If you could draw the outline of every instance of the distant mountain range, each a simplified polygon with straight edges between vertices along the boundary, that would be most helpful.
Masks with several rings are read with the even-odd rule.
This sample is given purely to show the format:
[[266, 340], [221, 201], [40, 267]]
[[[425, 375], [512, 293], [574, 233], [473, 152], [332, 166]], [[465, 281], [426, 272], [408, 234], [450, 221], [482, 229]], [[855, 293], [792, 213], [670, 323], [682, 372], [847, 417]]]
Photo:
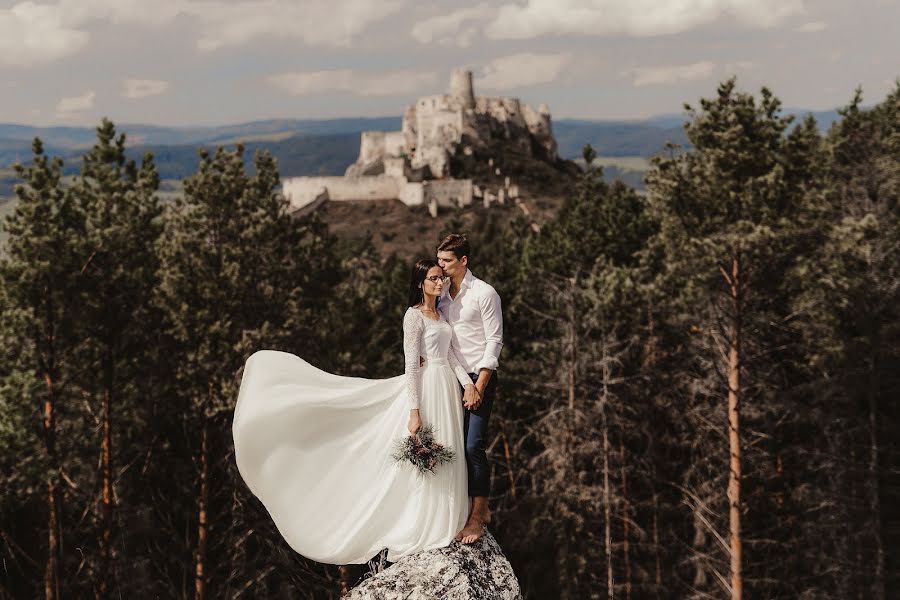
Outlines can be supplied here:
[[[319, 175], [339, 175], [357, 158], [360, 132], [367, 130], [399, 130], [401, 117], [391, 117], [314, 120], [278, 119], [215, 127], [190, 127], [182, 128], [135, 124], [116, 124], [120, 132], [126, 132], [129, 156], [139, 159], [147, 152], [152, 152], [162, 179], [181, 179], [195, 172], [198, 160], [197, 151], [202, 147], [213, 149], [217, 146], [244, 142], [248, 166], [256, 150], [267, 149], [277, 158], [282, 176]], [[607, 176], [620, 176], [633, 185], [640, 184], [642, 170], [623, 167], [616, 157], [650, 157], [660, 152], [667, 142], [688, 145], [682, 127], [686, 116], [673, 114], [657, 116], [643, 121], [610, 120], [606, 121], [566, 119], [553, 120], [561, 157], [572, 159], [580, 158], [583, 146], [590, 143], [601, 157], [611, 157], [607, 169]], [[30, 159], [32, 138], [41, 137], [47, 154], [64, 157], [66, 174], [78, 173], [81, 154], [91, 147], [95, 140], [95, 130], [90, 127], [39, 127], [0, 123], [0, 198], [11, 195], [14, 178], [9, 169], [14, 163]], [[836, 111], [812, 112], [824, 131], [838, 116]], [[809, 111], [797, 109], [784, 112], [802, 115]]]

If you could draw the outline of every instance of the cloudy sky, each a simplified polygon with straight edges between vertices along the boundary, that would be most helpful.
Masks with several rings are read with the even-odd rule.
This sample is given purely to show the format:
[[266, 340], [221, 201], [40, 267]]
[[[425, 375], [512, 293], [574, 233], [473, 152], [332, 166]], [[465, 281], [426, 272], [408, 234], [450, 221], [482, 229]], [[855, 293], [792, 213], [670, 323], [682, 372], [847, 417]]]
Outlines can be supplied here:
[[789, 106], [826, 110], [845, 103], [859, 84], [868, 102], [881, 101], [900, 75], [900, 0], [529, 0], [420, 2], [407, 0], [0, 0], [0, 123], [93, 125], [105, 114], [118, 123], [149, 123], [165, 125], [216, 125], [272, 118], [318, 118], [397, 115], [417, 96], [444, 92], [452, 66], [467, 66], [474, 70], [477, 94], [518, 96], [533, 104], [547, 102], [555, 118], [639, 118], [680, 111], [682, 103], [713, 94], [718, 81], [735, 74], [741, 87], [753, 91], [766, 84]]

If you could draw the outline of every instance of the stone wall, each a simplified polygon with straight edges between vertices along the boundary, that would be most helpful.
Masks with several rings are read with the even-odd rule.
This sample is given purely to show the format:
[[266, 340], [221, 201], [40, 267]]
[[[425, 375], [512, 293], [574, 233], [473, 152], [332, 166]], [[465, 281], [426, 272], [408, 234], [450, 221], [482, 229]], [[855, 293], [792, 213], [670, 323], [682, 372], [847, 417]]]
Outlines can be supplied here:
[[473, 201], [473, 184], [471, 180], [461, 180], [451, 179], [422, 182], [408, 182], [405, 177], [395, 177], [383, 175], [360, 177], [303, 177], [287, 178], [283, 180], [282, 193], [289, 201], [292, 211], [308, 211], [326, 201], [381, 200], [397, 199], [409, 206], [416, 206], [424, 204], [433, 204], [437, 207], [463, 207], [471, 205]]
[[546, 104], [541, 104], [536, 111], [528, 105], [524, 105], [523, 109], [523, 113], [528, 129], [537, 142], [547, 150], [549, 158], [555, 159], [557, 154], [557, 144], [554, 136], [552, 132], [551, 118], [549, 110]]
[[449, 88], [449, 95], [454, 97], [461, 105], [462, 109], [470, 109], [475, 107], [475, 100], [473, 83], [471, 71], [463, 68], [453, 68], [451, 74], [451, 78]]
[[379, 131], [364, 131], [361, 135], [358, 163], [367, 164], [386, 156], [391, 157], [397, 157], [405, 154], [405, 141], [402, 131], [393, 131], [389, 132]]
[[328, 200], [333, 201], [360, 200], [374, 200], [397, 199], [400, 195], [400, 187], [403, 182], [396, 177], [383, 176], [353, 177], [297, 177], [284, 179], [282, 187], [282, 194], [288, 199], [293, 210], [300, 209], [315, 201], [323, 191], [327, 191]]
[[405, 182], [400, 187], [399, 200], [408, 206], [415, 206], [422, 205], [425, 201], [425, 184], [421, 182]]
[[401, 157], [386, 157], [383, 159], [384, 169], [384, 175], [392, 177], [405, 177], [406, 163], [405, 159]]
[[360, 142], [360, 149], [357, 164], [368, 164], [380, 158], [384, 155], [385, 145], [385, 132], [381, 131], [365, 131], [361, 133]]
[[[433, 176], [440, 177], [449, 174], [449, 148], [460, 141], [463, 128], [463, 110], [455, 98], [448, 96], [431, 96], [419, 99], [415, 108], [415, 124], [413, 128], [416, 133], [415, 151], [413, 156], [412, 167], [417, 168], [428, 165]], [[405, 127], [407, 132], [412, 127]]]
[[403, 131], [393, 131], [385, 133], [384, 144], [384, 156], [393, 157], [400, 157], [407, 154], [405, 139]]
[[475, 116], [480, 139], [485, 142], [492, 140], [502, 140], [504, 144], [516, 148], [521, 152], [527, 155], [531, 155], [531, 138], [525, 116], [525, 108], [519, 99], [508, 97], [478, 97], [477, 102]]
[[447, 179], [430, 181], [426, 183], [424, 199], [426, 203], [433, 201], [440, 207], [463, 207], [471, 205], [473, 200], [473, 185], [472, 180]]
[[402, 121], [401, 132], [403, 136], [405, 148], [409, 156], [413, 156], [416, 149], [417, 135], [417, 103], [409, 105], [405, 110]]
[[501, 123], [509, 123], [523, 130], [527, 130], [527, 126], [524, 117], [520, 100], [512, 97], [478, 97], [476, 101], [475, 113], [486, 115]]

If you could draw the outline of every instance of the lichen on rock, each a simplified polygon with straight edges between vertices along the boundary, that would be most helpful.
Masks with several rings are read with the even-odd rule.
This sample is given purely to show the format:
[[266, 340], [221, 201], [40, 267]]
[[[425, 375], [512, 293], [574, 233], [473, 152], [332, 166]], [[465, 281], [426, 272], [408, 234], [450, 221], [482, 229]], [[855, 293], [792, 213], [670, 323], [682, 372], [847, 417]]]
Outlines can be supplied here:
[[432, 600], [438, 598], [444, 600], [522, 600], [519, 584], [510, 564], [496, 541], [489, 532], [475, 544], [466, 545], [455, 542], [444, 548], [420, 552], [403, 558], [386, 569], [366, 579], [349, 593], [344, 599], [351, 600], [375, 599], [382, 600]]

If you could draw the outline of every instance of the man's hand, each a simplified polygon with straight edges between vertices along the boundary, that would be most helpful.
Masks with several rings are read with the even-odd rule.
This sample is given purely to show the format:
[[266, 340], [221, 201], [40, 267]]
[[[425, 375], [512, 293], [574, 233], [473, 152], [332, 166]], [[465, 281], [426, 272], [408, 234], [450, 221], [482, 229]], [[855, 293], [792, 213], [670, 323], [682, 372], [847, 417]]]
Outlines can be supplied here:
[[480, 406], [482, 399], [482, 395], [474, 384], [469, 384], [464, 387], [463, 403], [464, 407], [469, 410], [475, 410]]
[[493, 373], [490, 369], [480, 369], [478, 378], [475, 385], [478, 396], [478, 405], [480, 405], [483, 400], [485, 390]]

